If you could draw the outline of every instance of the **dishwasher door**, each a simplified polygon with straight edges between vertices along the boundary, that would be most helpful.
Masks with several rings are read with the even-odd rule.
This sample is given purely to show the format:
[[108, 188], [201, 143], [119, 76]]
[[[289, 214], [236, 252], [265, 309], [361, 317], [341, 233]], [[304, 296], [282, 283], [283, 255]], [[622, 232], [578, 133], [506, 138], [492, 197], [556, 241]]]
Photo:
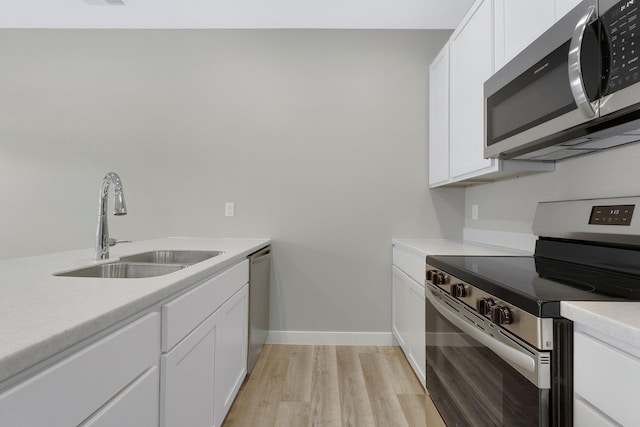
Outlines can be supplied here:
[[249, 282], [249, 340], [248, 351], [247, 374], [253, 370], [263, 346], [266, 341], [269, 331], [270, 283], [270, 245], [248, 256], [250, 263]]

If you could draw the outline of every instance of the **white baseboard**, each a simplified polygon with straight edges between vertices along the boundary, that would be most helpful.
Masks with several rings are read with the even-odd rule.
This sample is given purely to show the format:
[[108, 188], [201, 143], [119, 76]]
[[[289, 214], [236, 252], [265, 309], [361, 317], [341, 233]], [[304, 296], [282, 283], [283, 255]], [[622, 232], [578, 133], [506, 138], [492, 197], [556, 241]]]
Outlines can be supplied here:
[[463, 240], [465, 241], [509, 248], [529, 252], [534, 252], [537, 238], [535, 235], [531, 234], [491, 230], [487, 230], [468, 228], [463, 228]]
[[391, 332], [338, 332], [316, 331], [272, 331], [269, 332], [267, 343], [274, 344], [320, 345], [344, 345], [375, 346], [389, 346], [396, 345], [395, 341]]

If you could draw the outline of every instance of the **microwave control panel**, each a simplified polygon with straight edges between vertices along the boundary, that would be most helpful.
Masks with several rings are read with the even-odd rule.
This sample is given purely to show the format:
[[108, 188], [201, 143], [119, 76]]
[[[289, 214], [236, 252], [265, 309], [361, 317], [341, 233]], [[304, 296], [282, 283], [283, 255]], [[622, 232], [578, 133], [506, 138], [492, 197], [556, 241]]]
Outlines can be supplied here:
[[640, 33], [637, 26], [640, 16], [639, 12], [640, 0], [623, 0], [612, 7], [601, 16], [602, 30], [608, 34], [610, 50], [609, 64], [610, 74], [607, 93], [612, 93], [632, 85], [640, 80]]

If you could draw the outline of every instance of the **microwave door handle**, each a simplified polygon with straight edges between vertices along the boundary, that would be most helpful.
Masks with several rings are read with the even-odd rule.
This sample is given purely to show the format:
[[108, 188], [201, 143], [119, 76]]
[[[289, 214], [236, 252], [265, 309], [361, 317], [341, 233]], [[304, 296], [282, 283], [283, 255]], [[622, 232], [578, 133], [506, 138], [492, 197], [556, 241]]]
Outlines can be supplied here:
[[588, 118], [592, 118], [596, 116], [596, 112], [589, 101], [584, 84], [582, 73], [581, 61], [582, 45], [585, 32], [588, 26], [596, 16], [596, 10], [595, 6], [590, 6], [585, 14], [578, 22], [576, 26], [571, 40], [568, 58], [568, 70], [570, 86], [572, 94], [577, 106]]
[[535, 373], [536, 369], [536, 361], [532, 356], [500, 342], [492, 338], [474, 327], [460, 318], [458, 313], [449, 308], [444, 304], [427, 288], [425, 292], [426, 297], [441, 315], [461, 330], [477, 341], [491, 350], [512, 366], [515, 365], [531, 373]]

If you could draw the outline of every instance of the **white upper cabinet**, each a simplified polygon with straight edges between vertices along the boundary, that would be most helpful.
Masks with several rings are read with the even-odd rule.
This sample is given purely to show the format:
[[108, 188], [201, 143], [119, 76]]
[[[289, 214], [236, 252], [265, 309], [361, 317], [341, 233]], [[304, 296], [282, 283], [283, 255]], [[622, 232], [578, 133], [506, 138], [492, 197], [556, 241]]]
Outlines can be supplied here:
[[449, 161], [449, 62], [449, 43], [447, 43], [431, 64], [429, 78], [429, 181], [432, 186], [442, 185], [448, 183], [450, 178]]
[[574, 7], [582, 1], [580, 0], [555, 0], [556, 8], [556, 21], [563, 17], [566, 14]]
[[484, 147], [484, 96], [483, 91], [484, 83], [494, 72], [493, 45], [493, 0], [477, 1], [452, 36], [450, 43], [450, 64], [451, 70], [450, 93], [450, 174], [453, 181], [468, 178], [497, 170], [497, 160], [485, 159], [483, 155]]
[[[535, 29], [518, 27], [519, 21], [527, 20], [538, 21], [533, 15], [529, 17], [527, 10], [536, 10], [538, 2], [526, 2], [525, 10], [520, 10], [510, 3], [525, 4], [524, 0], [477, 0], [468, 12], [441, 52], [437, 55], [431, 64], [429, 78], [429, 186], [434, 187], [449, 185], [466, 185], [493, 181], [511, 176], [555, 170], [553, 163], [489, 159], [484, 159], [484, 82], [495, 72], [496, 31], [501, 32], [502, 61], [506, 60], [506, 46], [511, 56], [517, 54], [519, 47], [527, 44], [543, 31], [542, 24]], [[555, 5], [551, 3], [546, 8], [544, 14], [548, 15], [548, 25], [553, 24]], [[501, 21], [500, 26], [494, 25], [494, 21]]]
[[[525, 0], [495, 0], [494, 14], [495, 20], [495, 70], [499, 69], [513, 58], [551, 26], [556, 20], [556, 8], [568, 7], [569, 0], [539, 0], [535, 1]], [[557, 6], [556, 2], [564, 5]]]
[[582, 0], [539, 0], [534, 2], [527, 0], [494, 0], [495, 40], [495, 67], [496, 71], [507, 63], [578, 4]]

